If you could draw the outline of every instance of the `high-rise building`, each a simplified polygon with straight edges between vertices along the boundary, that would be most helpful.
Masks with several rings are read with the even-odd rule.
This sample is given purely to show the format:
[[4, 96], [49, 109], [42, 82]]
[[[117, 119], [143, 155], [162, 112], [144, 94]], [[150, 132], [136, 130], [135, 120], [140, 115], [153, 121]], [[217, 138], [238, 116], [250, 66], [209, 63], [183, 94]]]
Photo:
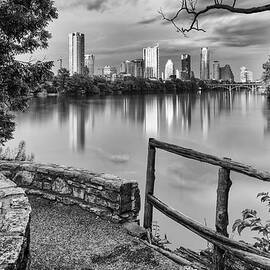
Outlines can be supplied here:
[[94, 76], [95, 68], [95, 56], [92, 54], [86, 54], [85, 57], [85, 65], [88, 69], [89, 73], [88, 72], [89, 76]]
[[184, 80], [190, 80], [191, 70], [191, 58], [189, 54], [182, 54], [181, 57], [181, 79]]
[[126, 61], [123, 61], [120, 65], [120, 73], [126, 73]]
[[165, 80], [169, 79], [170, 77], [170, 76], [174, 75], [174, 65], [171, 59], [169, 59], [166, 64], [165, 67]]
[[122, 62], [120, 66], [120, 73], [125, 74], [127, 74], [136, 77], [143, 77], [144, 63], [143, 59], [136, 59], [131, 61], [127, 60]]
[[219, 61], [214, 61], [213, 64], [213, 80], [219, 81], [220, 79], [220, 65]]
[[244, 66], [240, 68], [240, 81], [244, 83], [253, 82], [253, 72], [250, 71], [245, 67]]
[[74, 32], [69, 34], [69, 69], [71, 76], [75, 73], [82, 74], [84, 73], [85, 61], [85, 39], [84, 34], [78, 32]]
[[127, 60], [123, 62], [122, 61], [120, 68], [120, 73], [123, 73], [128, 74], [134, 76], [134, 63], [128, 60]]
[[232, 71], [230, 65], [225, 65], [224, 67], [220, 67], [220, 79], [223, 81], [227, 81], [234, 82], [234, 76]]
[[200, 61], [200, 79], [203, 80], [209, 80], [210, 78], [210, 54], [209, 49], [205, 47], [206, 48], [201, 48]]
[[157, 43], [157, 45], [153, 47], [143, 48], [143, 52], [144, 68], [144, 77], [147, 78], [154, 78], [159, 79], [159, 46]]
[[176, 69], [176, 70], [175, 74], [177, 79], [180, 79], [180, 73], [179, 69]]
[[143, 59], [134, 59], [136, 60], [132, 60], [132, 61], [134, 65], [134, 76], [138, 78], [142, 78], [144, 73], [144, 63]]

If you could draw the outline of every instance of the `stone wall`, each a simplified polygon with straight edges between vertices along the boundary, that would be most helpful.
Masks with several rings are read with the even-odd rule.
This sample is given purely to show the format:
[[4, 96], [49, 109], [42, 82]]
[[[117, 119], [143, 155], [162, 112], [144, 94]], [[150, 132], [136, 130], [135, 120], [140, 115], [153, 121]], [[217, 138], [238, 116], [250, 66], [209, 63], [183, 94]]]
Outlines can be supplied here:
[[136, 220], [140, 209], [140, 197], [138, 185], [137, 181], [128, 181], [112, 175], [103, 173], [95, 173], [87, 170], [51, 164], [49, 165], [27, 162], [8, 161], [0, 161], [0, 172], [25, 190], [27, 194], [32, 194], [41, 196], [47, 199], [71, 205], [75, 204], [106, 219], [116, 222], [124, 222]]
[[11, 181], [1, 174], [0, 175], [0, 270], [25, 270], [30, 269], [30, 257], [29, 253], [30, 233], [30, 216], [31, 208], [27, 198], [22, 188], [17, 187], [15, 183]]

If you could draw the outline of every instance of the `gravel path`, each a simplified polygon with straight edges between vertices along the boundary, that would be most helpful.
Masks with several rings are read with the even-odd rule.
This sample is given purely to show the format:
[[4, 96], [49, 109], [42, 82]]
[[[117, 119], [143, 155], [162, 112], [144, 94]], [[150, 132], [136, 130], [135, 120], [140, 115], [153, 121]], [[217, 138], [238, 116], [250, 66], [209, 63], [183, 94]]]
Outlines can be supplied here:
[[67, 206], [49, 201], [38, 197], [30, 196], [30, 202], [32, 206], [31, 227], [31, 258], [32, 256], [31, 270], [47, 270], [51, 269], [58, 270], [69, 270], [73, 269], [88, 270], [124, 270], [145, 269], [169, 270], [183, 269], [166, 258], [152, 250], [135, 238], [128, 235], [122, 226], [110, 223], [99, 218], [92, 214], [87, 212], [76, 206]]

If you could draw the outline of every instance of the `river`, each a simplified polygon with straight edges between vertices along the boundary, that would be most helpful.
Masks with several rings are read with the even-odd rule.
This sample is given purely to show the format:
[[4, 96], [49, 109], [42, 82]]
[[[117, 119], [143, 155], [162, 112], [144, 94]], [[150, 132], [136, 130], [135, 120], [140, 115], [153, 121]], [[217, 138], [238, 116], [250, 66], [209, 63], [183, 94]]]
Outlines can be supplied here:
[[[129, 179], [136, 179], [139, 183], [143, 200], [144, 193], [148, 139], [151, 137], [221, 157], [229, 157], [236, 161], [253, 165], [259, 169], [270, 171], [270, 102], [263, 96], [249, 92], [233, 92], [225, 91], [200, 94], [128, 96], [113, 96], [76, 99], [56, 97], [38, 98], [33, 99], [27, 112], [16, 114], [16, 129], [13, 140], [7, 144], [12, 147], [17, 146], [20, 140], [26, 140], [27, 152], [34, 152], [36, 162], [55, 163], [85, 168], [99, 172], [108, 172]], [[218, 168], [182, 158], [162, 151], [157, 151], [156, 184], [155, 194], [166, 203], [202, 223], [214, 228], [217, 180]], [[261, 215], [268, 218], [269, 214], [256, 198], [258, 192], [270, 190], [270, 184], [262, 183], [258, 180], [237, 174], [232, 172], [231, 177], [233, 183], [229, 201], [230, 220], [229, 231], [233, 239], [238, 239], [237, 234], [231, 234], [231, 229], [233, 221], [241, 216], [241, 210], [248, 208], [258, 209]], [[206, 243], [195, 235], [156, 211], [153, 219], [159, 224], [161, 235], [166, 234], [169, 240], [173, 243], [172, 247], [179, 245], [198, 250], [206, 247]], [[251, 240], [251, 235], [244, 232], [244, 238]]]

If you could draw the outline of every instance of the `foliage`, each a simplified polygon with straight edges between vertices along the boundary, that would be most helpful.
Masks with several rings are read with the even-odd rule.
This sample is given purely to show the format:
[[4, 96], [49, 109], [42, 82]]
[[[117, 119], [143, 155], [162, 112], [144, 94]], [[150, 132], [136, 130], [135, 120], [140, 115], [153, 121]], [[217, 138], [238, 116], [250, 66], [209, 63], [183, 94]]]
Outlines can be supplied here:
[[263, 68], [264, 70], [262, 78], [265, 83], [269, 85], [270, 83], [270, 57], [269, 57], [266, 63], [263, 64]]
[[0, 121], [0, 144], [2, 144], [11, 138], [14, 127], [14, 123], [10, 111], [23, 110], [27, 108], [27, 104], [28, 98], [31, 92], [35, 92], [42, 88], [45, 81], [52, 78], [52, 74], [50, 70], [52, 66], [53, 62], [44, 62], [38, 61], [34, 63], [33, 61], [23, 62], [16, 60], [16, 55], [27, 53], [31, 53], [40, 48], [46, 48], [48, 45], [48, 40], [50, 36], [49, 32], [45, 29], [49, 22], [57, 17], [56, 9], [53, 5], [53, 1], [49, 0], [2, 0], [0, 3], [0, 117], [2, 121]]
[[34, 160], [34, 156], [32, 152], [30, 155], [27, 155], [26, 152], [26, 145], [24, 141], [21, 141], [19, 144], [18, 148], [11, 150], [8, 146], [6, 149], [0, 148], [0, 159], [2, 160], [6, 160], [10, 161], [14, 160], [19, 161], [32, 161]]
[[159, 226], [157, 221], [153, 221], [152, 228], [152, 234], [151, 241], [153, 244], [163, 248], [165, 247], [165, 245], [171, 244], [168, 240], [166, 235], [165, 233], [164, 238], [161, 237], [160, 232], [160, 226]]
[[[54, 90], [50, 89], [51, 92], [57, 92], [60, 94], [71, 96], [87, 96], [97, 94], [104, 94], [108, 93], [113, 94], [124, 93], [136, 94], [159, 93], [179, 93], [188, 91], [189, 92], [195, 92], [199, 90], [199, 85], [203, 83], [199, 80], [183, 81], [179, 79], [173, 79], [163, 82], [159, 80], [153, 80], [141, 78], [131, 77], [122, 79], [118, 79], [114, 81], [106, 81], [106, 79], [102, 77], [98, 76], [91, 77], [87, 75], [74, 74], [70, 77], [68, 70], [64, 69], [60, 69], [57, 75], [53, 78], [52, 83], [52, 87]], [[205, 86], [203, 90], [207, 90]]]
[[[262, 221], [260, 217], [257, 216], [257, 212], [254, 210], [248, 209], [246, 209], [242, 211], [242, 219], [237, 219], [234, 223], [232, 228], [234, 233], [236, 230], [240, 236], [243, 230], [247, 228], [258, 233], [262, 237], [253, 237], [256, 241], [254, 245], [257, 248], [263, 251], [269, 252], [270, 250], [270, 221], [268, 220], [264, 222]], [[265, 205], [269, 208], [268, 209], [270, 213], [270, 197], [268, 192], [264, 193], [265, 192], [257, 194], [257, 198], [260, 198], [261, 202], [267, 204]]]

